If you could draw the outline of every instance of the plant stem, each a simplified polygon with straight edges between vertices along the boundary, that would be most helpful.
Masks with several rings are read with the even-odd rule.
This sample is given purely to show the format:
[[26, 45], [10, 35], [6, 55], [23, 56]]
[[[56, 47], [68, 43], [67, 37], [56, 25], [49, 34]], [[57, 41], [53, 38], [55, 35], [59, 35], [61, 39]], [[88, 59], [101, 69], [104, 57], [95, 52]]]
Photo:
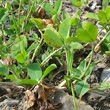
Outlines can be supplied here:
[[56, 50], [47, 57], [40, 65], [42, 67], [49, 58], [57, 52], [63, 49], [63, 47], [60, 48]]
[[40, 46], [43, 40], [43, 39], [42, 35], [43, 37], [42, 32], [43, 31], [39, 30], [40, 33], [42, 38], [41, 38], [40, 42], [34, 52], [32, 57], [31, 62], [32, 63], [35, 57], [36, 53]]
[[12, 82], [0, 82], [0, 84], [9, 84], [10, 85], [11, 84], [12, 85], [16, 83]]
[[36, 53], [40, 46], [43, 40], [43, 38], [41, 38], [40, 42], [34, 52], [32, 57], [31, 62], [32, 63], [35, 57]]
[[82, 75], [81, 75], [79, 79], [81, 79], [83, 76], [84, 78], [84, 76], [86, 73], [92, 61], [94, 52], [94, 48], [93, 47], [90, 59], [86, 69]]
[[[78, 106], [76, 104], [74, 91], [72, 84], [75, 85], [75, 83], [78, 81], [76, 80], [73, 82], [72, 82], [71, 86], [73, 98], [74, 106], [75, 106], [75, 110], [79, 110], [79, 107], [81, 99], [82, 96], [81, 96], [79, 101]], [[91, 63], [93, 58], [94, 48], [92, 48], [92, 52], [91, 57], [88, 64], [86, 69], [82, 75], [81, 75], [79, 79], [80, 79], [85, 76], [86, 72], [87, 72], [89, 67]]]
[[75, 110], [78, 110], [77, 107], [75, 96], [74, 90], [74, 86], [75, 85], [71, 84], [71, 89], [73, 98], [73, 102], [74, 104]]
[[[27, 14], [27, 16], [25, 20], [25, 24], [24, 35], [26, 30], [27, 24], [27, 22], [30, 16], [30, 14], [32, 10], [33, 5], [32, 3], [32, 7], [31, 4], [31, 0], [29, 2], [29, 4]], [[31, 9], [29, 8], [31, 7]], [[34, 0], [34, 1], [35, 1], [36, 0]], [[30, 11], [29, 12], [29, 10], [30, 10]]]
[[18, 21], [20, 24], [20, 13], [22, 2], [22, 0], [20, 0], [19, 8], [18, 17]]
[[28, 16], [29, 12], [31, 5], [31, 0], [29, 2], [28, 12], [27, 10], [27, 14]]
[[58, 61], [61, 66], [62, 68], [63, 66], [63, 64], [58, 57], [55, 57], [57, 61]]
[[12, 19], [14, 23], [17, 36], [21, 35], [20, 34], [19, 30], [18, 32], [18, 27], [15, 19], [13, 13], [12, 8], [11, 6], [10, 12], [11, 10]]
[[5, 86], [10, 86], [16, 88], [21, 89], [25, 88], [23, 86], [15, 85], [17, 83], [9, 82], [0, 82], [0, 85]]
[[79, 106], [80, 106], [81, 99], [83, 95], [81, 95], [78, 102], [77, 109], [79, 110]]
[[2, 30], [3, 41], [5, 45], [5, 40], [4, 29], [4, 22], [2, 25], [2, 29], [1, 32]]
[[98, 33], [98, 37], [99, 35], [102, 31], [104, 28], [105, 30], [105, 27], [109, 24], [107, 24], [101, 29], [100, 30]]
[[65, 47], [66, 53], [66, 59], [67, 65], [66, 63], [67, 69], [67, 75], [69, 75], [69, 69], [68, 65], [69, 67], [68, 60], [68, 51]]
[[[20, 26], [20, 13], [22, 2], [22, 0], [20, 0], [19, 8], [18, 15], [18, 20]], [[19, 33], [21, 33], [20, 30], [21, 32], [20, 28], [17, 29], [19, 29]]]

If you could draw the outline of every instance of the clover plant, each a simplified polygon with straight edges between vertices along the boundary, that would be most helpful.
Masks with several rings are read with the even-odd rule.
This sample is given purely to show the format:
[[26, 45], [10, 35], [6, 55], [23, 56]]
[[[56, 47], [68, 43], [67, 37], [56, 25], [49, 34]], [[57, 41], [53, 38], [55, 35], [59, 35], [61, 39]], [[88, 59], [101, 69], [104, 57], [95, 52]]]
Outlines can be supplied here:
[[[109, 0], [103, 0], [103, 9], [97, 13], [87, 13], [85, 16], [90, 19], [98, 21], [102, 28], [99, 32], [97, 26], [97, 25], [87, 21], [81, 22], [81, 12], [80, 8], [89, 2], [86, 0], [69, 0], [73, 5], [79, 8], [73, 19], [68, 12], [63, 11], [61, 15], [62, 4], [63, 0], [57, 0], [55, 4], [54, 2], [49, 3], [45, 0], [16, 0], [11, 3], [7, 0], [5, 6], [2, 6], [3, 0], [0, 0], [1, 3], [0, 8], [0, 24], [1, 28], [0, 35], [0, 75], [6, 79], [10, 79], [13, 82], [0, 82], [1, 84], [8, 83], [22, 85], [33, 84], [31, 85], [43, 83], [44, 78], [53, 70], [58, 67], [55, 63], [49, 64], [50, 59], [52, 59], [56, 54], [56, 57], [65, 56], [66, 62], [63, 58], [59, 60], [66, 70], [65, 80], [58, 85], [61, 86], [67, 84], [68, 88], [72, 91], [74, 104], [75, 104], [75, 109], [78, 109], [79, 104], [77, 107], [75, 100], [75, 92], [80, 99], [87, 92], [91, 89], [87, 81], [95, 66], [99, 62], [104, 59], [101, 59], [95, 62], [93, 60], [93, 56], [98, 46], [102, 45], [101, 50], [104, 54], [110, 54], [110, 30], [109, 32], [110, 26], [110, 9], [108, 6]], [[86, 44], [90, 44], [92, 42], [92, 46], [91, 51], [85, 59], [81, 62], [77, 68], [73, 68], [74, 59], [76, 51], [79, 50], [84, 49]], [[100, 87], [91, 90], [98, 90], [106, 89], [110, 88], [110, 83], [99, 83]], [[106, 31], [106, 35], [96, 44], [97, 39], [103, 29], [107, 30]], [[46, 43], [47, 49], [43, 51], [43, 45], [44, 47]], [[62, 21], [58, 16], [60, 15], [62, 16]], [[6, 24], [9, 23], [9, 27], [7, 29]], [[32, 33], [31, 31], [35, 29]], [[46, 16], [46, 18], [42, 17]], [[49, 13], [46, 15], [44, 14]], [[65, 66], [66, 63], [66, 68]]]

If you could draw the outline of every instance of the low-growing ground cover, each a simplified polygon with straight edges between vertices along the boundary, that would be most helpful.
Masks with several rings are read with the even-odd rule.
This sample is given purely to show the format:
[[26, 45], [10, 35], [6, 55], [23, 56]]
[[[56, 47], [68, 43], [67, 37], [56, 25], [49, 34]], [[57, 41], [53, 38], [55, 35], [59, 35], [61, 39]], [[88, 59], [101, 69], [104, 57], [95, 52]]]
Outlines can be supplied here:
[[[96, 78], [91, 78], [92, 74], [96, 74], [93, 71], [101, 61], [108, 61], [110, 52], [110, 48], [109, 44], [110, 40], [110, 15], [109, 0], [103, 0], [102, 4], [102, 9], [97, 11], [87, 12], [85, 11], [88, 4], [90, 5], [91, 2], [87, 0], [70, 0], [72, 6], [77, 10], [73, 17], [72, 15], [66, 11], [61, 11], [63, 3], [67, 3], [62, 0], [53, 1], [53, 0], [48, 1], [44, 0], [16, 0], [12, 1], [6, 0], [7, 1], [1, 0], [0, 11], [0, 25], [1, 29], [0, 34], [0, 81], [1, 89], [7, 93], [3, 97], [1, 93], [1, 100], [3, 101], [6, 96], [15, 98], [16, 97], [21, 97], [25, 103], [23, 106], [25, 106], [24, 109], [43, 110], [50, 109], [56, 109], [60, 108], [63, 104], [59, 102], [57, 104], [53, 104], [49, 99], [52, 93], [63, 87], [73, 96], [74, 109], [78, 110], [80, 105], [80, 101], [85, 98], [87, 103], [86, 95], [91, 93], [91, 91], [99, 91], [104, 90], [110, 88], [110, 84], [107, 82], [100, 82], [99, 75], [96, 82], [90, 80], [92, 79], [94, 80]], [[8, 86], [10, 92], [1, 86]], [[105, 57], [98, 57], [99, 53]], [[92, 102], [88, 100], [88, 105]], [[103, 30], [107, 32], [102, 34]], [[95, 108], [93, 102], [91, 105]], [[80, 100], [76, 101], [76, 97]], [[92, 6], [91, 10], [94, 8]], [[20, 103], [16, 101], [17, 104]], [[24, 97], [26, 98], [24, 101]], [[97, 26], [100, 25], [100, 27]]]

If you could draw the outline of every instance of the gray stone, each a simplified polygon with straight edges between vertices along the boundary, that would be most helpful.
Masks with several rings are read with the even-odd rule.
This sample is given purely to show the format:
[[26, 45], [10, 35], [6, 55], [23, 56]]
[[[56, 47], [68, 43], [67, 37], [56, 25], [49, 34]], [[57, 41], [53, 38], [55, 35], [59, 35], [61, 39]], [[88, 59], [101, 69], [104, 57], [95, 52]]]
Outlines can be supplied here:
[[14, 106], [15, 106], [19, 104], [19, 100], [6, 99], [4, 101], [0, 103], [0, 106], [4, 106], [2, 105], [7, 106], [11, 106], [9, 107]]
[[[56, 109], [57, 110], [75, 110], [73, 102], [73, 97], [69, 95], [67, 94], [69, 93], [67, 93], [62, 90], [57, 90], [51, 97], [50, 99], [54, 104], [61, 103], [63, 104], [61, 107]], [[79, 110], [93, 110], [93, 108], [85, 103], [86, 102], [81, 101], [80, 104]], [[76, 102], [78, 105], [78, 101], [79, 101], [76, 97]]]
[[101, 75], [101, 81], [104, 82], [110, 82], [110, 68], [106, 69], [104, 69]]

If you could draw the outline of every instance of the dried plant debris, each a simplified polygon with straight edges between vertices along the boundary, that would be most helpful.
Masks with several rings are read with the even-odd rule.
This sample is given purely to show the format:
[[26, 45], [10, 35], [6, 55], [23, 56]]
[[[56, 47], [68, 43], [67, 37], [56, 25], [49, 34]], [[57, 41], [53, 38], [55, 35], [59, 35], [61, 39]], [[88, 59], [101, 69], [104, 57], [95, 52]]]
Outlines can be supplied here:
[[49, 98], [52, 92], [55, 92], [57, 89], [55, 87], [51, 87], [46, 85], [41, 84], [43, 85], [36, 85], [33, 90], [29, 90], [25, 91], [26, 100], [25, 103], [25, 109], [28, 110], [53, 110], [61, 106], [62, 104], [61, 103], [55, 104], [51, 104], [53, 103], [49, 101]]
[[28, 90], [25, 92], [26, 98], [26, 105], [27, 109], [33, 106], [34, 106], [36, 99], [35, 100], [35, 95], [33, 91]]
[[49, 24], [53, 26], [57, 26], [57, 24], [51, 19], [53, 18], [49, 19], [42, 19], [43, 22], [45, 26], [49, 25]]
[[46, 12], [42, 7], [40, 8], [34, 12], [33, 16], [34, 14], [34, 16], [42, 19], [43, 18], [46, 16]]

